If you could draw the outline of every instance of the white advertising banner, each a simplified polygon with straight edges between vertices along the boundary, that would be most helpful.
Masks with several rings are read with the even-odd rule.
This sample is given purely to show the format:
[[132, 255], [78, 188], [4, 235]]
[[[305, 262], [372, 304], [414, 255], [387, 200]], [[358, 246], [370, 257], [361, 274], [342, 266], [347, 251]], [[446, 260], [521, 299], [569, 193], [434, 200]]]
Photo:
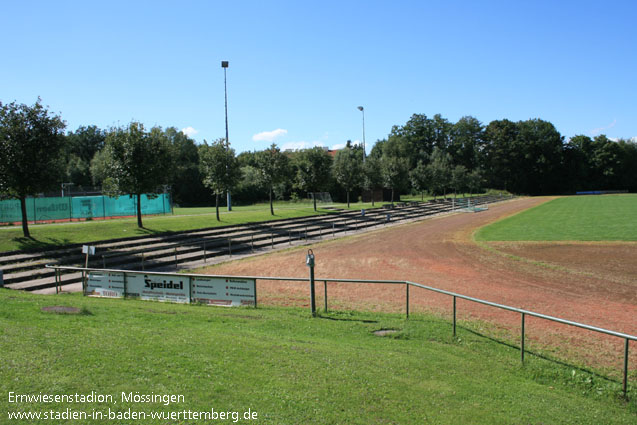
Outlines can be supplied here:
[[133, 297], [148, 300], [182, 303], [196, 302], [209, 305], [228, 306], [255, 306], [255, 280], [229, 277], [216, 277], [175, 275], [131, 272], [90, 271], [87, 280], [86, 295], [91, 296], [113, 298]]
[[163, 275], [148, 273], [126, 273], [126, 295], [132, 297], [137, 297], [144, 300], [167, 301], [179, 303], [188, 303], [190, 300], [190, 293], [189, 280], [188, 276], [180, 275]]
[[234, 278], [192, 277], [192, 301], [210, 305], [231, 306], [236, 306], [255, 305], [255, 280]]
[[114, 298], [123, 298], [125, 293], [124, 278], [124, 273], [118, 272], [113, 272], [91, 271], [88, 275], [87, 280], [86, 295], [91, 296]]

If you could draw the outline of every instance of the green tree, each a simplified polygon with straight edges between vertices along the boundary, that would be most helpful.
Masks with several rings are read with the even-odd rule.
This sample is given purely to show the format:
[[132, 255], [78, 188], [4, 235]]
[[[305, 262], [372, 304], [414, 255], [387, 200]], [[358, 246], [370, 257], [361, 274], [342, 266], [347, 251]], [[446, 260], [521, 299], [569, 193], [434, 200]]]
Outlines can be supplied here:
[[366, 162], [363, 164], [362, 171], [362, 180], [361, 184], [363, 189], [371, 192], [371, 196], [372, 206], [376, 205], [375, 204], [374, 195], [374, 190], [382, 184], [382, 178], [380, 168], [380, 160], [376, 157], [371, 155], [366, 158]]
[[335, 156], [333, 164], [333, 173], [336, 180], [346, 191], [347, 197], [347, 206], [350, 207], [350, 193], [352, 189], [360, 186], [363, 178], [363, 156], [362, 149], [356, 148], [352, 146], [350, 141], [348, 141], [346, 147], [338, 151]]
[[103, 189], [107, 194], [112, 195], [128, 194], [136, 196], [137, 210], [137, 221], [138, 227], [143, 228], [142, 218], [141, 196], [146, 193], [150, 198], [163, 190], [162, 185], [169, 182], [172, 165], [170, 145], [163, 131], [158, 127], [153, 127], [149, 133], [145, 131], [143, 124], [136, 122], [132, 122], [125, 128], [117, 128], [108, 133], [106, 140], [104, 162], [106, 179], [104, 180]]
[[22, 226], [24, 237], [30, 237], [26, 207], [26, 197], [50, 189], [59, 183], [60, 171], [62, 167], [61, 156], [64, 144], [64, 138], [63, 131], [65, 127], [64, 121], [58, 116], [50, 113], [41, 103], [40, 97], [33, 106], [13, 103], [3, 105], [0, 101], [0, 194], [4, 197], [19, 199], [22, 213]]
[[384, 152], [380, 162], [380, 167], [382, 179], [384, 187], [391, 190], [391, 203], [393, 204], [395, 192], [396, 188], [401, 188], [405, 186], [407, 181], [409, 168], [409, 159], [407, 158], [394, 155]]
[[322, 147], [316, 147], [303, 150], [294, 157], [294, 163], [296, 170], [296, 177], [295, 186], [300, 189], [312, 194], [314, 210], [316, 211], [316, 198], [315, 193], [320, 191], [326, 187], [330, 180], [330, 176], [332, 161], [331, 157]]
[[480, 168], [476, 168], [469, 173], [467, 177], [467, 187], [470, 192], [470, 197], [474, 193], [478, 192], [482, 186], [484, 182], [483, 172]]
[[289, 159], [280, 150], [274, 142], [268, 149], [256, 153], [255, 157], [256, 163], [256, 167], [258, 171], [259, 181], [268, 188], [269, 200], [271, 215], [274, 215], [273, 204], [273, 194], [275, 186], [283, 182], [289, 171]]
[[471, 170], [479, 166], [479, 154], [483, 145], [484, 132], [484, 128], [480, 121], [473, 117], [469, 116], [464, 116], [457, 123], [453, 124], [451, 131], [451, 139], [448, 151], [452, 157], [454, 164], [463, 165], [467, 170]]
[[452, 169], [451, 176], [451, 185], [454, 190], [454, 198], [456, 198], [458, 191], [462, 190], [464, 193], [464, 189], [467, 187], [468, 179], [468, 172], [466, 167], [462, 165], [457, 165]]
[[201, 175], [199, 171], [199, 152], [195, 141], [174, 127], [169, 127], [164, 132], [169, 144], [171, 148], [171, 156], [173, 159], [173, 166], [171, 170], [169, 183], [171, 184], [172, 190], [173, 202], [181, 206], [188, 205], [201, 205], [209, 200], [209, 193], [203, 185]]
[[434, 200], [436, 195], [443, 193], [446, 199], [446, 191], [451, 183], [451, 176], [452, 172], [451, 165], [451, 156], [442, 150], [434, 147], [431, 157], [431, 161], [427, 166], [430, 179], [431, 191], [434, 195]]
[[98, 152], [102, 151], [104, 147], [107, 132], [95, 126], [81, 126], [74, 132], [70, 132], [66, 135], [65, 152], [65, 158], [67, 165], [65, 178], [67, 182], [71, 182], [78, 186], [88, 186], [92, 184], [91, 165], [92, 160]]
[[424, 193], [430, 186], [430, 180], [431, 180], [428, 168], [424, 161], [420, 160], [414, 169], [409, 172], [410, 180], [412, 186], [416, 191], [421, 193], [421, 198], [424, 202]]
[[204, 141], [204, 144], [199, 146], [200, 170], [203, 180], [203, 184], [207, 187], [212, 190], [215, 195], [216, 217], [220, 222], [219, 209], [219, 199], [220, 195], [227, 191], [232, 189], [239, 181], [241, 177], [241, 171], [234, 150], [226, 146], [224, 139], [219, 139], [209, 144]]

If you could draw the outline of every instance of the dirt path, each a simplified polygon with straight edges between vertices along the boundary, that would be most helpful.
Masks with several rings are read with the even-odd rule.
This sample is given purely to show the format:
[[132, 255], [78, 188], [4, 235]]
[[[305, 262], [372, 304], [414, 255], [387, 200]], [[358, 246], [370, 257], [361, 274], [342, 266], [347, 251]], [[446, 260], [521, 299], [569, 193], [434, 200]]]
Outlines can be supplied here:
[[[525, 254], [509, 247], [498, 246], [499, 251], [488, 249], [489, 245], [478, 246], [471, 237], [476, 228], [544, 202], [550, 198], [525, 198], [494, 205], [487, 211], [479, 213], [462, 213], [372, 232], [343, 240], [320, 243], [312, 246], [317, 261], [316, 274], [319, 278], [335, 277], [365, 279], [409, 280], [471, 296], [631, 334], [637, 334], [637, 286], [629, 271], [618, 274], [606, 274], [603, 267], [591, 271], [591, 262], [586, 262], [588, 269], [580, 269], [577, 260], [567, 269], [544, 267], [528, 261], [519, 261], [501, 253], [506, 251], [521, 256]], [[526, 327], [531, 346], [554, 347], [560, 354], [599, 366], [600, 362], [618, 372], [622, 360], [623, 346], [622, 340], [529, 317]], [[389, 285], [333, 284], [329, 285], [329, 304], [334, 307], [398, 312], [404, 309], [404, 288]], [[305, 249], [293, 250], [224, 264], [207, 269], [206, 273], [225, 274], [305, 277], [309, 273], [304, 263]], [[520, 318], [517, 314], [458, 300], [459, 318], [484, 320], [515, 335], [519, 332]], [[307, 284], [297, 283], [264, 282], [259, 284], [260, 302], [283, 305], [308, 305]], [[425, 291], [413, 290], [411, 296], [411, 311], [431, 311], [450, 316], [451, 298]], [[562, 244], [560, 262], [591, 255], [584, 244]], [[614, 251], [604, 251], [604, 244], [596, 244], [598, 264], [606, 264]], [[637, 244], [626, 244], [622, 248], [627, 258], [637, 258]], [[631, 369], [637, 368], [637, 349], [633, 348], [631, 356]]]

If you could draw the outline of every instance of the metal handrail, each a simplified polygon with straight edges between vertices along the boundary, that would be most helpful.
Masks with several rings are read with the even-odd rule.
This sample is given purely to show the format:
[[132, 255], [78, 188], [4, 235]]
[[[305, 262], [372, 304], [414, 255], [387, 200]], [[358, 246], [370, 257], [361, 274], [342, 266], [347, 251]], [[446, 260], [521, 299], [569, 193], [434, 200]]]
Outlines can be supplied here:
[[[325, 298], [325, 308], [327, 312], [327, 282], [346, 283], [360, 283], [405, 285], [406, 291], [406, 317], [409, 318], [409, 290], [411, 286], [453, 297], [453, 335], [456, 336], [456, 299], [461, 299], [521, 314], [521, 361], [524, 362], [525, 346], [525, 316], [535, 317], [608, 335], [624, 339], [624, 356], [623, 379], [622, 387], [624, 395], [627, 395], [629, 341], [637, 341], [637, 336], [569, 320], [528, 310], [497, 303], [413, 282], [404, 280], [343, 279], [339, 278], [318, 278], [312, 279], [308, 278], [288, 277], [205, 275], [189, 273], [182, 273], [183, 277], [199, 277], [204, 276], [214, 278], [226, 278], [231, 277], [241, 279], [280, 281], [313, 282], [313, 280], [324, 282]], [[161, 272], [150, 272], [129, 270], [88, 268], [67, 266], [46, 265], [46, 268], [53, 268], [56, 272], [56, 285], [60, 284], [61, 277], [59, 271], [64, 270], [75, 271], [84, 273], [92, 271], [118, 273], [146, 273], [157, 275], [173, 276], [175, 273]]]

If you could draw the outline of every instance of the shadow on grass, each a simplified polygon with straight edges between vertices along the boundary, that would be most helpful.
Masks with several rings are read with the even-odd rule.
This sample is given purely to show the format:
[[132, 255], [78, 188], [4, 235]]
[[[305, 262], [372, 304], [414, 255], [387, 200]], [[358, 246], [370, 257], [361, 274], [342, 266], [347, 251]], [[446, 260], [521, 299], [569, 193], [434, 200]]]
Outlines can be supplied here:
[[[620, 381], [601, 374], [595, 371], [582, 366], [577, 366], [536, 351], [527, 349], [525, 346], [525, 355], [533, 355], [533, 356], [560, 366], [566, 367], [595, 376], [595, 377], [608, 382], [617, 383], [621, 383]], [[465, 327], [457, 324], [458, 329], [461, 329], [476, 336], [487, 339], [498, 344], [511, 348], [517, 351], [520, 351], [520, 346], [488, 335]]]
[[32, 237], [21, 237], [13, 238], [13, 241], [17, 243], [21, 251], [36, 251], [46, 249], [50, 249], [61, 246], [71, 244], [70, 239], [64, 239], [48, 238], [41, 240], [39, 240], [31, 236]]
[[336, 317], [332, 316], [328, 311], [327, 313], [323, 311], [324, 312], [318, 312], [316, 316], [320, 319], [336, 321], [354, 322], [367, 323], [379, 323], [377, 320], [363, 319], [352, 317]]

